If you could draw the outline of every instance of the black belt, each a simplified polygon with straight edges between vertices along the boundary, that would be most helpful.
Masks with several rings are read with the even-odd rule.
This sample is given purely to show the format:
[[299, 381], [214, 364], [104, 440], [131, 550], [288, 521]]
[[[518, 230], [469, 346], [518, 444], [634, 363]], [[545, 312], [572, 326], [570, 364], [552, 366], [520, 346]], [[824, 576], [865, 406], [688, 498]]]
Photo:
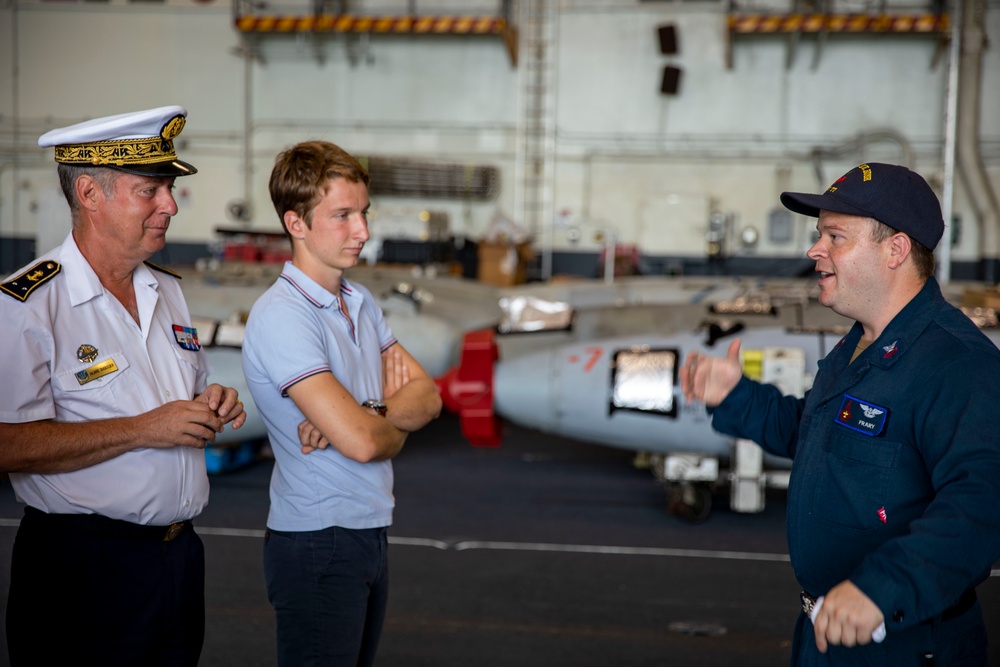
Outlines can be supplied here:
[[[966, 589], [956, 603], [942, 612], [938, 617], [942, 620], [950, 620], [959, 616], [971, 609], [977, 599], [975, 589]], [[816, 597], [811, 595], [804, 590], [799, 592], [803, 611], [807, 617], [811, 617], [811, 613], [816, 603]]]
[[29, 506], [25, 510], [25, 518], [38, 524], [69, 532], [81, 532], [130, 538], [132, 539], [170, 542], [176, 539], [192, 526], [192, 522], [188, 520], [164, 526], [143, 525], [110, 518], [96, 514], [49, 514]]

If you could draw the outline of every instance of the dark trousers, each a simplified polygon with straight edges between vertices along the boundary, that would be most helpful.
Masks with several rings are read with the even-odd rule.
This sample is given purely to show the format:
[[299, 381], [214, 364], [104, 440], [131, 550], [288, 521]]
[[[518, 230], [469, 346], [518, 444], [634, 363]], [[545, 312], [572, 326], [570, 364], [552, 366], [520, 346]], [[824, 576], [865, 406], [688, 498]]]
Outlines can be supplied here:
[[276, 612], [278, 665], [282, 667], [346, 667], [369, 666], [374, 663], [385, 616], [388, 594], [387, 533], [385, 528], [358, 530], [334, 527], [319, 531], [291, 532], [267, 530], [264, 547], [264, 571], [269, 599]]
[[174, 667], [194, 667], [198, 662], [204, 639], [204, 554], [202, 542], [188, 523], [172, 541], [164, 541], [166, 529], [139, 526], [92, 515], [48, 515], [28, 507], [15, 537], [6, 622], [11, 667], [47, 665]]

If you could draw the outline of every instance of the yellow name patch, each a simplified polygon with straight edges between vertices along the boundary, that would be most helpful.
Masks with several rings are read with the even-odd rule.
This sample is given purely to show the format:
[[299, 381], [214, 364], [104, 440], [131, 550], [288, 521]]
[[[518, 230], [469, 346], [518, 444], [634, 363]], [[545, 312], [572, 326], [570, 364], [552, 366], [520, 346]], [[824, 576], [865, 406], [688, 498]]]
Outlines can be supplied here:
[[119, 370], [113, 359], [109, 359], [76, 373], [75, 376], [81, 386], [89, 382]]

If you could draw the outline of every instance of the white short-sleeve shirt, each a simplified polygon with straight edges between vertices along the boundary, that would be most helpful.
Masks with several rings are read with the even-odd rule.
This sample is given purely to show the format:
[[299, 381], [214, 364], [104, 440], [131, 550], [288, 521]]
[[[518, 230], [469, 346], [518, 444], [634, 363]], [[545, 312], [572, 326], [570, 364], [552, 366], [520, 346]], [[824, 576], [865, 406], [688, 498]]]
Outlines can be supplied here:
[[[177, 278], [140, 264], [132, 274], [141, 327], [102, 285], [70, 234], [65, 242], [26, 268], [59, 265], [59, 273], [32, 290], [23, 301], [0, 293], [0, 318], [11, 346], [4, 362], [4, 382], [0, 383], [0, 422], [12, 423], [51, 420], [74, 422], [136, 416], [175, 400], [189, 400], [205, 389], [210, 366], [198, 343]], [[177, 446], [173, 448], [140, 448], [82, 470], [55, 474], [10, 474], [13, 487], [19, 500], [48, 513], [94, 513], [139, 524], [165, 525], [197, 516], [208, 502], [209, 489], [204, 451]]]

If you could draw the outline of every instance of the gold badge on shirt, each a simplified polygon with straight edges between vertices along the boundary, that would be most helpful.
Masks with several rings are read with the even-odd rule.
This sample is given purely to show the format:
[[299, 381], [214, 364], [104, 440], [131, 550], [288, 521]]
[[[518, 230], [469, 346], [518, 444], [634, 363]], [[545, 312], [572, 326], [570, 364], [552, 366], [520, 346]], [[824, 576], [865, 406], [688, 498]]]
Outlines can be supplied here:
[[89, 344], [81, 344], [77, 351], [77, 357], [80, 362], [87, 363], [94, 361], [97, 357], [99, 353], [97, 348]]
[[103, 377], [119, 370], [113, 359], [109, 359], [76, 373], [75, 376], [81, 386], [93, 380]]

